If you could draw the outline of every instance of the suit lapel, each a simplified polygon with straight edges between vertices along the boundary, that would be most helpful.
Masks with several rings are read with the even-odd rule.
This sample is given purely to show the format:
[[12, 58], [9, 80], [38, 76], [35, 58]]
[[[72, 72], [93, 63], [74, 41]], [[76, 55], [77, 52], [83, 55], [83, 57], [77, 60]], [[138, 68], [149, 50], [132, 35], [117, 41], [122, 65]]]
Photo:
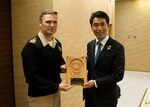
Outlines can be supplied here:
[[96, 40], [94, 40], [91, 44], [91, 49], [90, 47], [91, 51], [90, 49], [91, 55], [91, 60], [92, 66], [94, 66], [94, 62], [95, 52], [95, 44]]

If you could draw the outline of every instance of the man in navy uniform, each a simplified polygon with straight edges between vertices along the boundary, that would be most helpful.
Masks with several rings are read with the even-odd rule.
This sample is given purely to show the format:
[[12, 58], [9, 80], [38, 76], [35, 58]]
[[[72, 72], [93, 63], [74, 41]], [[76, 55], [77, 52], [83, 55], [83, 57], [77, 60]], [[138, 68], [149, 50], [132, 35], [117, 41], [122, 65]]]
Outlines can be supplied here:
[[28, 92], [29, 106], [32, 107], [59, 107], [61, 106], [60, 101], [60, 91], [65, 91], [69, 90], [72, 86], [68, 84], [61, 84], [61, 80], [60, 75], [61, 72], [66, 70], [65, 62], [62, 56], [62, 48], [61, 44], [53, 35], [56, 31], [57, 27], [57, 23], [58, 19], [57, 12], [49, 9], [43, 11], [42, 12], [39, 18], [40, 31], [39, 31], [38, 35], [37, 35], [29, 40], [23, 49], [21, 55], [22, 53], [23, 68], [26, 80], [28, 84]]

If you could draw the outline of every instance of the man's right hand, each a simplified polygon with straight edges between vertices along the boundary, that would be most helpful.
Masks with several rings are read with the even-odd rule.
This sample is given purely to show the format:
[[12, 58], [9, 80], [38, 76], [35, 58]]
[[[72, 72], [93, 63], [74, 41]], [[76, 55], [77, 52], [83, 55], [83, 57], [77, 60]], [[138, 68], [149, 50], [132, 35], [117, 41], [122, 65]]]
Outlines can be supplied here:
[[62, 91], [67, 91], [73, 87], [72, 85], [66, 84], [59, 84], [59, 90]]

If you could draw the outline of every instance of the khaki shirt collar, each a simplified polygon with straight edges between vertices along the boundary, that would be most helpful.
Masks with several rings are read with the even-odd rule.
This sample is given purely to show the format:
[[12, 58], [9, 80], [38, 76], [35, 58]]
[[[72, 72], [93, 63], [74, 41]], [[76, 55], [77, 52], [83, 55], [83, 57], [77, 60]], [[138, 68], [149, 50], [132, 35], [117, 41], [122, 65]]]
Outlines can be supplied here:
[[[44, 47], [47, 45], [48, 45], [52, 46], [49, 44], [51, 41], [48, 41], [45, 37], [44, 35], [40, 30], [38, 34], [38, 35]], [[57, 43], [56, 39], [53, 37], [54, 42]]]

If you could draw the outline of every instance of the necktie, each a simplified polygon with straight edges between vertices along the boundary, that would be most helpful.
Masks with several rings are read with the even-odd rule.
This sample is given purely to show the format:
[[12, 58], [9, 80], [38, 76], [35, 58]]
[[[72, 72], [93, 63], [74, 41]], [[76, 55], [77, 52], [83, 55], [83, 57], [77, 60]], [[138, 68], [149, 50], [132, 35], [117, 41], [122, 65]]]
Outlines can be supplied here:
[[97, 61], [99, 55], [101, 51], [101, 43], [99, 42], [97, 42], [98, 47], [97, 50], [95, 57], [94, 64], [95, 65]]

